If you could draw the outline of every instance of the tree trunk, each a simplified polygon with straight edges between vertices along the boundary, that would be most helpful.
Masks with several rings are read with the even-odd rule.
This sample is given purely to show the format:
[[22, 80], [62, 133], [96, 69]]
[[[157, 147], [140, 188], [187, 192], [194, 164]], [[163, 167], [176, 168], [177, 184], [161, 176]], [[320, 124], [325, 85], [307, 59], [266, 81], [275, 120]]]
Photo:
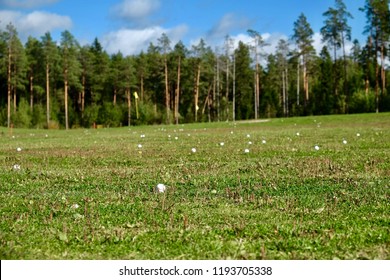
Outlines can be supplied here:
[[11, 126], [11, 47], [9, 47], [8, 59], [7, 78], [7, 125], [9, 129]]
[[259, 65], [257, 61], [256, 68], [256, 88], [255, 86], [256, 92], [256, 102], [257, 106], [255, 114], [255, 118], [256, 120], [259, 116], [260, 100], [260, 87], [259, 70]]
[[[64, 94], [65, 112], [65, 127], [67, 131], [69, 129], [68, 114], [68, 81], [66, 76], [64, 83]], [[67, 75], [67, 70], [65, 70], [65, 75]]]
[[349, 109], [350, 98], [349, 93], [348, 84], [347, 67], [347, 60], [345, 48], [345, 43], [344, 34], [343, 31], [341, 35], [342, 37], [342, 45], [343, 51], [344, 69], [344, 93], [346, 97], [346, 102], [347, 112], [345, 113], [348, 113]]
[[286, 117], [290, 116], [289, 115], [289, 98], [288, 81], [288, 68], [286, 65], [285, 74], [286, 72], [285, 76], [286, 92]]
[[85, 94], [86, 80], [85, 73], [83, 73], [82, 80], [82, 85], [81, 98], [80, 102], [81, 100], [81, 118], [82, 120], [84, 116], [85, 104]]
[[220, 119], [220, 74], [219, 59], [217, 55], [217, 68], [216, 87], [217, 109], [217, 120], [219, 123]]
[[144, 98], [144, 75], [142, 72], [140, 82], [141, 98], [141, 102], [143, 102]]
[[177, 85], [175, 99], [175, 120], [176, 126], [179, 122], [179, 106], [180, 88], [180, 84], [181, 66], [181, 57], [179, 56], [178, 62]]
[[[378, 51], [377, 53], [378, 47], [378, 36], [376, 35], [375, 38], [375, 91], [376, 109], [376, 113], [379, 113], [379, 70], [378, 55]], [[377, 34], [379, 33], [378, 28], [377, 26], [376, 34]]]
[[236, 82], [236, 67], [235, 54], [233, 57], [233, 88], [232, 104], [232, 115], [233, 123], [235, 120], [235, 106], [236, 98], [235, 94]]
[[131, 122], [131, 98], [130, 89], [126, 89], [127, 102], [128, 108], [128, 125], [130, 128]]
[[117, 96], [117, 90], [118, 89], [114, 88], [113, 101], [113, 105], [116, 106]]
[[166, 113], [167, 121], [166, 119], [167, 124], [170, 124], [170, 96], [168, 84], [168, 68], [166, 54], [164, 58], [165, 72], [165, 87], [166, 109]]
[[286, 116], [286, 93], [285, 76], [285, 72], [283, 68], [282, 75], [282, 97], [283, 111], [283, 115]]
[[32, 113], [33, 109], [33, 95], [34, 97], [33, 88], [33, 75], [30, 75], [30, 108]]
[[228, 122], [229, 118], [229, 57], [227, 56], [226, 62], [227, 60], [226, 67], [226, 91], [225, 95], [226, 107], [226, 119]]
[[17, 104], [17, 96], [16, 98], [17, 92], [16, 85], [14, 85], [13, 88], [13, 108], [14, 114], [16, 114]]
[[49, 65], [50, 64], [46, 63], [46, 117], [47, 127], [49, 130], [50, 116], [50, 95], [49, 78], [49, 69], [50, 71]]
[[299, 106], [300, 90], [300, 57], [298, 57], [297, 66], [297, 106]]
[[304, 86], [305, 96], [305, 101], [307, 102], [309, 99], [309, 85], [307, 69], [307, 64], [304, 58], [303, 71]]
[[381, 48], [381, 70], [382, 92], [382, 97], [385, 93], [386, 89], [386, 74], [384, 65], [385, 55], [384, 53], [385, 49], [384, 43], [382, 41]]
[[195, 95], [194, 99], [195, 107], [195, 122], [197, 122], [198, 111], [199, 107], [198, 104], [199, 96], [199, 92], [200, 80], [201, 66], [199, 62], [197, 69], [196, 81], [195, 88]]

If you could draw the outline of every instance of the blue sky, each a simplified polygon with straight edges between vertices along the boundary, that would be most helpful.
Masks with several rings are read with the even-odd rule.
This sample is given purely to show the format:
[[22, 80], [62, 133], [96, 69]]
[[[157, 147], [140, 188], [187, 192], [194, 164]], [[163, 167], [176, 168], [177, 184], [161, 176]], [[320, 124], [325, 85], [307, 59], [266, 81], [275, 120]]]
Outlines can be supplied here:
[[[197, 44], [200, 38], [205, 39], [207, 44], [213, 47], [222, 46], [225, 36], [229, 34], [236, 43], [240, 40], [246, 42], [250, 40], [246, 32], [249, 28], [258, 31], [270, 45], [266, 51], [272, 52], [279, 38], [289, 38], [293, 32], [293, 24], [301, 13], [305, 14], [314, 32], [315, 46], [318, 50], [321, 44], [320, 29], [323, 25], [324, 19], [321, 14], [334, 5], [334, 0], [0, 0], [0, 28], [4, 28], [7, 23], [12, 22], [17, 28], [20, 37], [24, 42], [29, 35], [38, 38], [49, 30], [56, 41], [59, 41], [62, 30], [69, 30], [82, 45], [90, 44], [96, 36], [109, 53], [120, 51], [125, 54], [136, 54], [147, 48], [150, 42], [155, 42], [164, 31], [171, 40], [173, 45], [180, 39], [189, 47], [193, 44]], [[348, 21], [352, 29], [352, 39], [358, 38], [362, 45], [365, 40], [362, 34], [365, 23], [364, 14], [358, 10], [364, 6], [364, 0], [344, 0], [348, 10], [355, 18]]]

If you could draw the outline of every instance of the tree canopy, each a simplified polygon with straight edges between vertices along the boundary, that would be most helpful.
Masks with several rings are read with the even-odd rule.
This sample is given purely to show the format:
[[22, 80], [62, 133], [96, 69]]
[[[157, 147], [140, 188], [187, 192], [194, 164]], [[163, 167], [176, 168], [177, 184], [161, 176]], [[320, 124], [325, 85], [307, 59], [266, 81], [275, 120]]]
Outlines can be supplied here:
[[[324, 19], [320, 34], [325, 45], [317, 55], [313, 45], [313, 30], [305, 15], [301, 14], [293, 24], [290, 40], [280, 40], [273, 54], [265, 52], [266, 42], [258, 31], [249, 29], [248, 33], [253, 39], [252, 43], [234, 42], [228, 33], [221, 46], [211, 46], [203, 39], [190, 47], [181, 42], [173, 43], [165, 32], [155, 43], [150, 43], [147, 49], [136, 55], [125, 56], [121, 53], [108, 54], [96, 37], [91, 43], [81, 46], [69, 30], [62, 31], [60, 42], [53, 41], [51, 34], [47, 33], [40, 38], [29, 37], [23, 46], [13, 23], [8, 24], [5, 30], [0, 30], [0, 125], [12, 127], [70, 128], [98, 126], [120, 126], [146, 124], [199, 122], [308, 115], [390, 111], [389, 87], [387, 81], [390, 73], [387, 65], [390, 33], [389, 0], [367, 0], [361, 10], [367, 16], [366, 29], [361, 31], [367, 38], [366, 43], [351, 39], [351, 28], [348, 23], [352, 16], [342, 0], [335, 0], [334, 6], [327, 9], [322, 15]], [[352, 41], [352, 49], [347, 49], [347, 43]]]

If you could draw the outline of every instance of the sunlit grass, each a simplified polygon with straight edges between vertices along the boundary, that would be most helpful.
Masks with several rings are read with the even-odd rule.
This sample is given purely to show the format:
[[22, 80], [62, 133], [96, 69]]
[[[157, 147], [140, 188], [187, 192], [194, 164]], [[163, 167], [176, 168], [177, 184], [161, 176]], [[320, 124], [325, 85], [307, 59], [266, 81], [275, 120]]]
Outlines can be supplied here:
[[0, 255], [2, 259], [335, 259], [390, 259], [390, 114], [364, 115], [274, 119], [267, 122], [248, 122], [139, 127], [111, 129], [57, 131], [37, 130], [12, 130], [12, 136], [6, 128], [0, 128], [0, 215]]

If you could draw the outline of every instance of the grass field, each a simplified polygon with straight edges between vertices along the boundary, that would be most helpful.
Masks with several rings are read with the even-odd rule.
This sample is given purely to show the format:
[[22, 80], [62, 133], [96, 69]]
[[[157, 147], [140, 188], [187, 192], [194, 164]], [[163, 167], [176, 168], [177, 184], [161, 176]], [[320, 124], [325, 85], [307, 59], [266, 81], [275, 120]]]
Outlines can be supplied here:
[[[273, 119], [263, 122], [250, 122], [197, 124], [106, 129], [84, 129], [65, 131], [13, 129], [12, 133], [5, 128], [0, 128], [0, 259], [390, 259], [390, 113], [379, 114]], [[154, 189], [158, 183], [166, 185], [166, 192], [158, 193]]]

